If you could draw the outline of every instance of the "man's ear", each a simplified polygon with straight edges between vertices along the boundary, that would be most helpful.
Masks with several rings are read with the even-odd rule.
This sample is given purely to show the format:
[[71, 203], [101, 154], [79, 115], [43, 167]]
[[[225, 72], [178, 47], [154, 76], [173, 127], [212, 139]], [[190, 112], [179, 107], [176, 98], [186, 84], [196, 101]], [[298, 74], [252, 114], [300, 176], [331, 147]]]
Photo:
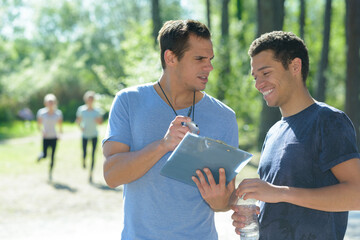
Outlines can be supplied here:
[[164, 59], [166, 63], [166, 65], [173, 66], [176, 62], [177, 58], [174, 53], [170, 50], [169, 49], [165, 51], [164, 54]]
[[291, 71], [294, 75], [298, 75], [299, 74], [301, 75], [302, 66], [302, 62], [300, 58], [294, 58], [290, 64], [289, 67]]

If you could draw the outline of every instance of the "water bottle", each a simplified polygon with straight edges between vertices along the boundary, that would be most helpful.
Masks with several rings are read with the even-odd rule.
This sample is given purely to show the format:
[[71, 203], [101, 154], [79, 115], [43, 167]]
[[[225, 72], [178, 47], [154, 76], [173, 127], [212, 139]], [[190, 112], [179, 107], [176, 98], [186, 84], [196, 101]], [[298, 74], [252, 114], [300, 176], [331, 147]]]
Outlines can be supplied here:
[[250, 199], [244, 200], [242, 195], [242, 197], [237, 199], [236, 206], [236, 207], [239, 211], [237, 212], [241, 215], [246, 217], [245, 226], [245, 227], [240, 229], [241, 234], [240, 235], [240, 240], [258, 240], [259, 238], [259, 226], [258, 217], [256, 211], [256, 200], [254, 199]]

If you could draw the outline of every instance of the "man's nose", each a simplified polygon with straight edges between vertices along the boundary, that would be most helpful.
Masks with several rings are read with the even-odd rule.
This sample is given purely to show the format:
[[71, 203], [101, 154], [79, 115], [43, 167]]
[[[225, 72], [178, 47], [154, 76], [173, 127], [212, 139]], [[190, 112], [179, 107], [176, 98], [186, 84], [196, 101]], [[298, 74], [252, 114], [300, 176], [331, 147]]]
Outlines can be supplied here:
[[265, 82], [263, 78], [259, 77], [255, 80], [255, 88], [258, 89], [258, 90], [262, 88]]
[[209, 61], [204, 68], [208, 71], [211, 72], [214, 68], [211, 62]]

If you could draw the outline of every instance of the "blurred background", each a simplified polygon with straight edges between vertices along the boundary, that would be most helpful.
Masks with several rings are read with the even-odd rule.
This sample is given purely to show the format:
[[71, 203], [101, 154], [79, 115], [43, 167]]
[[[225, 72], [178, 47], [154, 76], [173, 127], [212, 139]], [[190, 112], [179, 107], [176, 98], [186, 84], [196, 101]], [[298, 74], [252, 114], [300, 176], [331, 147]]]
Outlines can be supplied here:
[[[85, 209], [91, 209], [92, 201], [110, 194], [115, 197], [106, 197], [103, 201], [115, 198], [114, 203], [120, 212], [121, 189], [110, 190], [105, 186], [101, 174], [102, 154], [98, 147], [95, 182], [90, 187], [80, 166], [80, 133], [74, 122], [77, 108], [83, 104], [83, 95], [88, 89], [97, 92], [96, 105], [103, 110], [105, 121], [114, 95], [123, 88], [138, 84], [156, 81], [161, 74], [159, 48], [156, 39], [159, 30], [165, 21], [175, 19], [196, 19], [206, 24], [211, 29], [215, 55], [213, 62], [214, 70], [210, 76], [206, 92], [222, 101], [235, 110], [239, 126], [240, 148], [255, 153], [255, 158], [248, 171], [250, 176], [255, 176], [261, 144], [269, 127], [281, 117], [277, 108], [268, 108], [256, 90], [250, 72], [250, 61], [247, 53], [250, 43], [260, 34], [274, 30], [292, 31], [305, 40], [310, 53], [310, 71], [307, 83], [309, 91], [316, 100], [325, 102], [346, 112], [353, 122], [359, 137], [360, 113], [359, 108], [360, 74], [360, 0], [206, 0], [109, 0], [105, 1], [85, 0], [0, 0], [0, 181], [0, 190], [11, 195], [0, 195], [0, 209], [14, 220], [14, 224], [0, 220], [0, 233], [2, 227], [7, 229], [7, 238], [20, 239], [24, 236], [30, 237], [37, 225], [28, 225], [31, 219], [38, 219], [40, 225], [57, 217], [59, 205], [65, 204], [66, 214], [74, 214], [75, 222], [81, 222], [81, 211], [73, 205], [74, 196], [91, 196], [87, 201], [80, 197], [78, 205], [91, 204]], [[62, 111], [65, 123], [64, 134], [57, 152], [54, 183], [46, 183], [47, 163], [35, 166], [35, 159], [42, 146], [34, 116], [39, 108], [43, 108], [43, 98], [48, 93], [54, 93], [58, 99], [58, 108]], [[26, 202], [34, 197], [34, 184], [38, 187], [36, 191], [41, 202], [52, 206], [44, 209], [46, 217], [39, 215], [39, 208], [30, 208], [38, 201], [15, 207], [13, 202], [25, 198]], [[105, 221], [109, 216], [105, 214], [100, 225], [118, 226], [122, 214], [118, 212], [113, 216], [117, 221]], [[92, 213], [101, 211], [110, 212], [115, 210], [105, 203], [100, 207], [95, 203]], [[34, 234], [34, 239], [54, 232], [55, 225], [39, 235]], [[22, 234], [16, 229], [19, 224], [30, 228]], [[50, 199], [58, 198], [70, 199], [55, 203]], [[354, 237], [360, 237], [360, 230], [353, 231]], [[353, 229], [360, 224], [352, 219]], [[119, 239], [119, 230], [115, 229], [114, 236]], [[68, 222], [69, 218], [64, 219], [57, 222]], [[106, 122], [101, 127], [103, 135]], [[31, 212], [27, 219], [23, 214]], [[352, 216], [360, 218], [356, 211]]]

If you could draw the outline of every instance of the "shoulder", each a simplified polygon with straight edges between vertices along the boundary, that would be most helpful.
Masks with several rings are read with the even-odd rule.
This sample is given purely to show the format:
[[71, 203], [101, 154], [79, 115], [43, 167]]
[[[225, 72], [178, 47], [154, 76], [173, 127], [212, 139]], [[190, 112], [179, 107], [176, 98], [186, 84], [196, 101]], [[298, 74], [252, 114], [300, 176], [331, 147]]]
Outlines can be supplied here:
[[88, 108], [87, 107], [84, 103], [84, 105], [82, 105], [78, 107], [78, 111], [84, 111]]
[[144, 101], [149, 101], [154, 94], [155, 90], [153, 86], [153, 83], [148, 83], [146, 84], [138, 85], [122, 89], [116, 95], [113, 102], [113, 108], [116, 108], [121, 106], [127, 108], [127, 107], [136, 105], [146, 102]]
[[352, 138], [356, 135], [354, 126], [352, 122], [348, 116], [342, 111], [338, 109], [328, 105], [324, 103], [317, 103], [316, 127], [319, 137], [330, 137], [339, 141], [343, 141], [343, 138], [351, 137]]
[[117, 98], [127, 96], [133, 96], [143, 94], [149, 92], [153, 90], [153, 83], [145, 83], [147, 84], [143, 84], [129, 87], [123, 89], [119, 91], [116, 95]]
[[316, 102], [317, 116], [319, 123], [329, 125], [336, 125], [342, 122], [347, 122], [352, 124], [350, 120], [346, 114], [342, 111], [336, 108], [321, 102]]
[[76, 111], [77, 116], [83, 115], [86, 111], [87, 110], [87, 106], [86, 105], [82, 105], [78, 107], [77, 112]]
[[42, 114], [48, 111], [47, 110], [46, 108], [42, 108], [38, 110], [37, 113], [38, 114]]
[[59, 109], [58, 108], [55, 112], [55, 114], [61, 117], [62, 115], [62, 111]]
[[343, 111], [340, 110], [325, 103], [321, 102], [316, 102], [316, 107], [319, 114], [320, 115], [331, 116], [329, 115], [336, 114], [344, 114]]
[[41, 117], [47, 113], [47, 108], [42, 108], [38, 110], [37, 113], [37, 117]]
[[232, 109], [224, 103], [217, 99], [209, 95], [204, 92], [204, 95], [203, 100], [211, 107], [216, 109], [216, 110], [226, 114], [235, 115], [235, 113], [233, 109]]

